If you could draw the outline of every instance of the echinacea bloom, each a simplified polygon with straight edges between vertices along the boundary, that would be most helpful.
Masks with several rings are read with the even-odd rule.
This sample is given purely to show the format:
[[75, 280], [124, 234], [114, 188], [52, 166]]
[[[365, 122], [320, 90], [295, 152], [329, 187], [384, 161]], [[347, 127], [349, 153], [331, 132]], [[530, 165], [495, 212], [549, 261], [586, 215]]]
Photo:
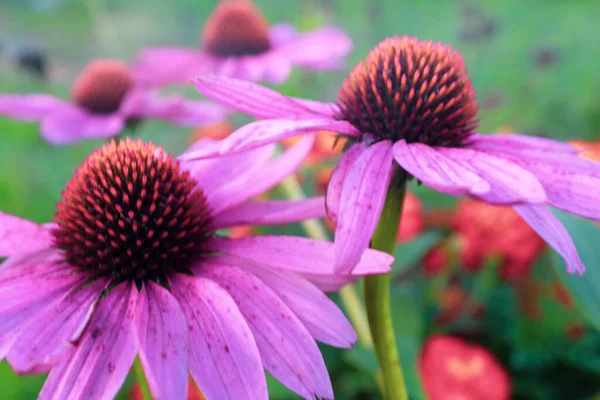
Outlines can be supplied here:
[[[0, 257], [8, 257], [0, 269], [0, 359], [6, 357], [17, 373], [50, 372], [39, 397], [43, 399], [107, 399], [115, 396], [138, 354], [154, 398], [184, 400], [188, 391], [188, 370], [208, 399], [268, 399], [264, 369], [304, 398], [333, 398], [332, 389], [324, 361], [315, 340], [348, 349], [357, 337], [339, 308], [312, 281], [332, 287], [348, 280], [334, 275], [333, 243], [289, 236], [255, 236], [232, 239], [216, 235], [215, 231], [233, 226], [286, 223], [324, 215], [324, 198], [292, 202], [278, 200], [250, 202], [246, 201], [271, 188], [296, 170], [312, 146], [312, 136], [273, 160], [274, 145], [247, 153], [200, 162], [182, 163], [153, 145], [128, 140], [104, 145], [81, 165], [65, 189], [52, 224], [41, 225], [0, 212]], [[393, 257], [372, 250], [366, 253], [354, 274], [387, 273]]]
[[437, 335], [429, 338], [424, 345], [419, 360], [419, 368], [426, 392], [430, 400], [506, 400], [510, 399], [511, 385], [508, 375], [500, 363], [484, 347], [469, 344], [458, 338], [447, 336]]
[[128, 67], [119, 61], [107, 59], [98, 59], [89, 63], [82, 71], [72, 87], [71, 100], [66, 100], [46, 94], [0, 94], [0, 115], [31, 122], [40, 122], [40, 131], [42, 138], [55, 145], [67, 144], [87, 139], [100, 139], [112, 137], [122, 132], [127, 124], [149, 119], [163, 120], [182, 126], [194, 127], [223, 120], [229, 112], [224, 108], [207, 101], [192, 101], [176, 95], [160, 96], [154, 91], [143, 87], [134, 81]]
[[453, 195], [467, 195], [490, 204], [511, 206], [549, 244], [565, 258], [569, 273], [584, 273], [584, 267], [569, 233], [546, 206], [550, 206], [587, 218], [600, 219], [600, 163], [581, 158], [574, 146], [552, 140], [515, 134], [487, 135], [476, 133], [478, 108], [473, 88], [461, 55], [449, 46], [404, 36], [387, 38], [352, 70], [342, 86], [336, 104], [291, 98], [252, 83], [215, 76], [199, 76], [194, 79], [197, 89], [208, 98], [239, 110], [261, 120], [248, 124], [232, 134], [213, 152], [192, 151], [184, 157], [188, 159], [240, 152], [293, 136], [321, 130], [334, 131], [349, 138], [349, 146], [340, 160], [328, 186], [327, 203], [329, 217], [337, 223], [335, 238], [336, 270], [349, 271], [368, 245], [377, 224], [392, 177], [415, 179], [441, 192]]
[[480, 270], [490, 256], [501, 256], [500, 273], [503, 279], [517, 278], [526, 275], [534, 265], [535, 261], [546, 248], [544, 241], [513, 208], [504, 206], [494, 206], [470, 199], [465, 199], [458, 203], [455, 217], [454, 228], [460, 238], [459, 250], [462, 264], [467, 270], [474, 271]]
[[255, 81], [262, 80], [278, 84], [286, 81], [294, 66], [312, 70], [337, 70], [343, 67], [345, 58], [352, 48], [352, 41], [341, 29], [333, 27], [327, 27], [304, 33], [298, 33], [293, 26], [286, 24], [269, 26], [266, 20], [251, 0], [221, 0], [204, 25], [199, 49], [175, 47], [144, 49], [134, 67], [135, 77], [149, 86], [162, 86], [179, 83], [187, 84], [192, 77], [198, 74], [209, 73]]

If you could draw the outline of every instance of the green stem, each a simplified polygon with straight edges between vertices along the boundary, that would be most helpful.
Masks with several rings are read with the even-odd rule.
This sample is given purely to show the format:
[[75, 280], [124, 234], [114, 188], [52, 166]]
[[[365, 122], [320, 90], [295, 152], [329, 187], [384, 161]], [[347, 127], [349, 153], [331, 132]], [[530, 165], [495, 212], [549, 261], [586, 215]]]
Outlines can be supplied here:
[[144, 371], [139, 358], [137, 356], [134, 362], [133, 368], [137, 383], [139, 384], [142, 394], [144, 400], [151, 400], [153, 399], [150, 391], [148, 383], [146, 379]]
[[[383, 376], [386, 398], [392, 400], [408, 400], [401, 364], [398, 354], [391, 312], [391, 279], [390, 274], [365, 277], [365, 301], [372, 338]], [[405, 192], [405, 184], [400, 187], [394, 182], [390, 186], [379, 222], [371, 241], [371, 248], [383, 251], [389, 254], [393, 254], [397, 238]]]

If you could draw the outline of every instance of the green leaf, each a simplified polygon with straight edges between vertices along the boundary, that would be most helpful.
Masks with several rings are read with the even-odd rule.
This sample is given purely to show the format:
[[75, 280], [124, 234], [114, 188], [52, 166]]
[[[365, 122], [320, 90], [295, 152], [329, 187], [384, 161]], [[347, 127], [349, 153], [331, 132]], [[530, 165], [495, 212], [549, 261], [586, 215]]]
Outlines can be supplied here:
[[438, 231], [430, 231], [421, 235], [414, 239], [396, 246], [394, 253], [395, 261], [392, 267], [392, 279], [393, 279], [410, 267], [418, 263], [426, 253], [430, 249], [442, 239], [442, 233]]
[[584, 275], [580, 276], [575, 274], [571, 275], [566, 272], [566, 266], [564, 261], [559, 254], [553, 253], [553, 265], [560, 279], [568, 289], [579, 309], [590, 322], [600, 329], [600, 253], [598, 249], [600, 234], [600, 228], [595, 223], [563, 212], [555, 211], [556, 215], [564, 225], [571, 235], [579, 252], [581, 258], [587, 269]]

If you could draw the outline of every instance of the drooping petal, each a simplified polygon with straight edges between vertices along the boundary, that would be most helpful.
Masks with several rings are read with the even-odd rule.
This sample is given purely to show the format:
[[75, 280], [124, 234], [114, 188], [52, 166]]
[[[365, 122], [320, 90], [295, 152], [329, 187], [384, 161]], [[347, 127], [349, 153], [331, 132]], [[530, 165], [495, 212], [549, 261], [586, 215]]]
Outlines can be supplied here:
[[348, 35], [338, 28], [330, 27], [326, 27], [309, 32], [302, 33], [295, 39], [284, 45], [276, 50], [278, 55], [289, 59], [295, 64], [306, 68], [317, 69], [337, 69], [343, 67], [344, 63], [344, 58], [348, 55], [352, 48], [352, 41]]
[[28, 95], [4, 95], [0, 96], [0, 115], [31, 122], [39, 121], [46, 116], [56, 111], [65, 106], [69, 106], [68, 102], [50, 95], [42, 94], [30, 94]]
[[[268, 236], [264, 235], [230, 239], [217, 237], [209, 240], [204, 246], [207, 250], [224, 253], [245, 259], [280, 270], [324, 276], [337, 276], [334, 267], [334, 254], [333, 243], [294, 236]], [[389, 254], [367, 248], [350, 274], [356, 276], [388, 273], [394, 260]]]
[[238, 205], [270, 189], [278, 184], [298, 169], [312, 148], [314, 141], [314, 135], [307, 135], [291, 148], [273, 160], [264, 165], [258, 170], [248, 175], [244, 174], [221, 186], [207, 194], [207, 201], [213, 210], [213, 216], [222, 211]]
[[574, 154], [579, 151], [575, 146], [550, 139], [516, 134], [490, 135], [474, 134], [467, 140], [466, 145], [470, 148], [482, 151], [489, 151], [494, 153], [503, 152], [517, 155], [521, 152], [530, 150], [556, 152], [570, 154]]
[[203, 265], [198, 273], [214, 281], [227, 290], [248, 323], [253, 334], [265, 369], [293, 391], [307, 398], [333, 398], [333, 392], [324, 361], [316, 343], [306, 328], [298, 318], [270, 288], [253, 275], [233, 266], [223, 266]]
[[248, 150], [270, 143], [281, 141], [287, 138], [321, 130], [330, 131], [353, 136], [358, 134], [356, 128], [346, 121], [339, 121], [329, 118], [315, 118], [296, 121], [284, 119], [272, 119], [252, 122], [242, 127], [224, 139], [220, 154], [225, 154]]
[[470, 149], [456, 148], [438, 148], [437, 151], [457, 163], [462, 163], [469, 166], [491, 185], [491, 190], [486, 193], [470, 193], [489, 203], [498, 204], [508, 204], [527, 203], [542, 204], [548, 199], [543, 187], [534, 174], [516, 164], [488, 153]]
[[260, 279], [276, 293], [297, 316], [315, 339], [332, 346], [343, 348], [350, 348], [357, 338], [356, 334], [350, 323], [336, 304], [314, 285], [305, 279], [291, 273], [286, 273], [246, 263], [243, 268], [249, 271]]
[[291, 99], [307, 108], [320, 115], [325, 116], [330, 118], [334, 118], [341, 111], [338, 105], [334, 103], [325, 103], [313, 100], [308, 99], [304, 99], [292, 97]]
[[104, 279], [98, 279], [91, 284], [80, 287], [74, 287], [62, 298], [55, 302], [25, 327], [12, 346], [8, 358], [13, 369], [18, 373], [40, 373], [48, 371], [56, 361], [70, 346], [73, 342], [77, 341], [88, 323], [96, 307], [102, 291], [108, 282]]
[[344, 181], [340, 200], [334, 244], [335, 260], [335, 270], [342, 273], [350, 272], [360, 259], [363, 252], [368, 246], [377, 225], [385, 200], [394, 169], [393, 162], [392, 146], [390, 141], [381, 141], [367, 148], [354, 162], [350, 168]]
[[61, 145], [73, 143], [85, 139], [102, 139], [111, 137], [121, 132], [124, 126], [125, 120], [124, 116], [118, 113], [105, 115], [94, 115], [83, 110], [75, 106], [72, 106], [48, 115], [41, 121], [40, 130], [41, 135], [49, 142], [56, 145]]
[[307, 220], [313, 218], [321, 218], [325, 216], [325, 201], [323, 197], [319, 197], [298, 201], [276, 200], [251, 202], [243, 204], [218, 215], [212, 220], [213, 228], [218, 229], [242, 225], [262, 225], [283, 224]]
[[185, 399], [188, 391], [187, 322], [178, 302], [169, 291], [149, 280], [143, 287], [140, 296], [136, 313], [136, 330], [139, 343], [139, 357], [145, 372], [149, 387], [154, 398], [159, 399]]
[[572, 273], [576, 272], [580, 275], [583, 275], [585, 268], [580, 258], [574, 243], [568, 232], [556, 216], [549, 211], [547, 207], [530, 205], [518, 205], [513, 207], [517, 212], [548, 244], [564, 258], [567, 266], [567, 272]]
[[477, 174], [470, 166], [446, 157], [435, 148], [419, 143], [408, 144], [403, 139], [394, 144], [393, 149], [395, 159], [403, 168], [420, 181], [438, 191], [452, 195], [477, 194], [482, 194], [490, 191], [490, 184]]
[[133, 363], [137, 350], [137, 343], [134, 324], [136, 305], [139, 295], [137, 288], [131, 283], [120, 283], [106, 297], [101, 300], [84, 334], [68, 356], [63, 357], [61, 361], [52, 369], [39, 395], [39, 399], [111, 399], [116, 395], [124, 381]]
[[190, 371], [202, 392], [209, 399], [267, 399], [268, 395], [262, 362], [252, 333], [239, 309], [228, 293], [213, 281], [200, 277], [188, 277], [180, 274], [170, 281], [173, 292], [182, 308], [188, 324], [189, 362]]
[[220, 76], [197, 76], [193, 80], [197, 90], [203, 95], [216, 102], [222, 104], [259, 119], [285, 118], [286, 119], [317, 118], [324, 116], [315, 112], [314, 108], [308, 108], [290, 98], [270, 89], [254, 83]]
[[335, 223], [337, 223], [340, 201], [344, 182], [348, 173], [358, 158], [366, 149], [364, 142], [354, 144], [344, 152], [333, 172], [327, 187], [326, 200], [327, 213], [329, 218]]
[[6, 257], [14, 255], [38, 251], [50, 247], [53, 241], [51, 232], [46, 228], [33, 222], [8, 214], [0, 212], [0, 257]]
[[295, 27], [292, 24], [282, 23], [270, 25], [269, 32], [269, 41], [272, 47], [278, 47], [292, 40], [298, 36], [298, 33]]
[[359, 276], [351, 275], [321, 275], [306, 273], [299, 273], [297, 274], [310, 282], [318, 288], [324, 292], [336, 292], [345, 286], [352, 284], [357, 282], [360, 278]]

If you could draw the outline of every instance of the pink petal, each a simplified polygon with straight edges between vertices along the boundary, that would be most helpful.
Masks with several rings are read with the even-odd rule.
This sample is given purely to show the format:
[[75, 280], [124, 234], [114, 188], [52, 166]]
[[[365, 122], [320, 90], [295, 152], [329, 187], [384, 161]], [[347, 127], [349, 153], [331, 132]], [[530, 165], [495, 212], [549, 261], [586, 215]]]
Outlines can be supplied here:
[[269, 40], [272, 47], [278, 47], [294, 39], [299, 35], [296, 29], [293, 25], [285, 23], [278, 23], [270, 26], [269, 31]]
[[315, 113], [334, 119], [340, 112], [340, 108], [334, 103], [325, 103], [317, 101], [292, 97], [291, 99], [309, 109]]
[[268, 395], [262, 362], [252, 333], [240, 311], [228, 293], [213, 281], [205, 278], [188, 277], [180, 274], [171, 281], [173, 293], [179, 302], [187, 319], [189, 348], [189, 367], [191, 373], [204, 395], [209, 399], [267, 399]]
[[435, 148], [419, 143], [415, 143], [409, 144], [402, 140], [394, 143], [393, 150], [395, 159], [403, 168], [420, 181], [438, 191], [453, 195], [462, 195], [472, 193], [481, 194], [489, 192], [490, 186], [473, 168], [465, 163], [455, 161], [439, 151], [439, 148]]
[[313, 69], [333, 69], [343, 66], [343, 59], [349, 54], [352, 49], [352, 41], [348, 35], [340, 29], [332, 27], [326, 27], [310, 32], [301, 34], [294, 40], [281, 47], [276, 50], [278, 55], [291, 60], [294, 64]]
[[333, 398], [333, 392], [325, 364], [317, 345], [309, 332], [298, 318], [267, 285], [253, 275], [233, 266], [221, 266], [203, 265], [199, 270], [200, 274], [216, 282], [230, 294], [248, 323], [256, 341], [265, 369], [293, 391], [307, 398], [319, 397], [324, 398]]
[[551, 139], [542, 138], [516, 134], [489, 135], [475, 134], [470, 137], [467, 143], [469, 148], [482, 151], [489, 151], [494, 153], [501, 152], [518, 155], [522, 151], [534, 150], [554, 152], [569, 154], [576, 154], [579, 150], [571, 144], [559, 142]]
[[42, 94], [31, 94], [27, 95], [4, 95], [0, 96], [0, 114], [12, 118], [33, 122], [39, 121], [46, 116], [57, 111], [61, 108], [70, 104], [66, 101], [50, 95]]
[[153, 397], [159, 399], [185, 399], [188, 391], [187, 322], [178, 302], [169, 291], [153, 282], [148, 282], [142, 287], [136, 313], [136, 328], [139, 344], [139, 356]]
[[354, 162], [347, 173], [340, 199], [339, 211], [335, 233], [334, 251], [335, 255], [335, 270], [344, 274], [350, 272], [360, 259], [363, 252], [367, 249], [380, 217], [394, 169], [393, 162], [392, 146], [390, 141], [381, 141], [367, 148]]
[[344, 182], [351, 168], [359, 157], [366, 149], [364, 142], [354, 144], [344, 152], [332, 174], [327, 188], [326, 201], [327, 212], [330, 219], [335, 223], [337, 223], [340, 200]]
[[177, 158], [181, 161], [186, 161], [201, 160], [221, 157], [220, 150], [222, 146], [222, 140], [215, 140], [207, 138], [204, 138], [199, 140], [194, 143], [181, 155]]
[[223, 146], [220, 153], [224, 154], [248, 150], [267, 144], [280, 141], [294, 136], [322, 130], [331, 131], [349, 135], [355, 135], [359, 133], [352, 125], [345, 121], [338, 121], [330, 119], [321, 118], [319, 119], [307, 119], [299, 121], [273, 119], [253, 122], [246, 125], [234, 132], [223, 141]]
[[[269, 236], [265, 235], [233, 239], [221, 238], [213, 238], [204, 245], [207, 250], [220, 252], [242, 258], [280, 270], [299, 273], [314, 274], [320, 276], [337, 276], [334, 267], [334, 254], [333, 243], [325, 241], [320, 241], [307, 238], [291, 236]], [[362, 255], [359, 262], [351, 272], [351, 275], [356, 276], [387, 273], [391, 271], [390, 266], [394, 261], [393, 257], [383, 252], [367, 249]]]
[[77, 340], [87, 325], [96, 307], [102, 290], [106, 287], [107, 281], [102, 278], [89, 285], [73, 287], [64, 297], [54, 303], [27, 325], [14, 343], [8, 356], [8, 360], [15, 371], [23, 374], [40, 373], [48, 371], [61, 355], [69, 348], [71, 343]]
[[283, 118], [290, 119], [313, 118], [318, 118], [323, 116], [300, 104], [292, 99], [272, 90], [254, 83], [220, 76], [197, 76], [193, 80], [197, 90], [210, 99], [216, 102], [230, 107], [259, 119]]
[[332, 346], [343, 348], [350, 348], [357, 339], [356, 334], [350, 323], [336, 304], [314, 285], [305, 279], [291, 273], [287, 273], [246, 263], [243, 268], [249, 271], [259, 278], [277, 294], [301, 321], [315, 339]]
[[120, 283], [108, 295], [100, 301], [97, 309], [93, 316], [89, 325], [77, 345], [73, 347], [70, 355], [62, 359], [51, 371], [39, 395], [39, 399], [110, 399], [116, 395], [124, 381], [133, 363], [137, 350], [137, 341], [134, 329], [134, 324], [136, 305], [139, 294], [134, 284], [128, 283]]
[[359, 280], [360, 276], [348, 275], [320, 275], [305, 273], [299, 273], [297, 274], [312, 283], [316, 287], [322, 291], [327, 292], [336, 292], [345, 286], [351, 284], [355, 283]]
[[[237, 67], [235, 71], [229, 72], [226, 76], [248, 81], [255, 81], [264, 80], [276, 84], [282, 84], [288, 79], [292, 71], [292, 63], [288, 60], [272, 56], [272, 50], [267, 53], [255, 56], [247, 56], [237, 59]], [[219, 75], [225, 75], [220, 71]]]
[[538, 179], [532, 173], [516, 164], [485, 152], [476, 151], [471, 149], [455, 148], [437, 148], [438, 152], [458, 163], [462, 163], [471, 167], [484, 179], [491, 185], [492, 189], [487, 193], [480, 194], [476, 193], [472, 193], [487, 202], [495, 204], [538, 203], [539, 204], [546, 202], [547, 198], [545, 191]]
[[193, 49], [170, 47], [166, 48], [159, 48], [145, 49], [140, 55], [138, 61], [131, 66], [130, 71], [137, 81], [147, 86], [154, 87], [178, 83], [187, 84], [193, 76], [215, 70], [216, 59], [197, 50]]
[[102, 139], [111, 137], [116, 135], [122, 131], [124, 127], [125, 119], [121, 114], [94, 115], [83, 110], [75, 106], [72, 106], [48, 115], [41, 121], [40, 130], [41, 135], [49, 142], [56, 145], [61, 145], [68, 144], [85, 139]]
[[0, 212], [0, 257], [7, 257], [13, 255], [38, 251], [52, 246], [53, 240], [51, 232], [47, 229], [35, 223], [6, 213]]
[[213, 209], [214, 216], [222, 211], [238, 205], [274, 187], [298, 169], [312, 148], [314, 141], [314, 135], [307, 135], [301, 139], [298, 143], [275, 159], [264, 165], [257, 171], [249, 175], [244, 174], [211, 192], [207, 193], [207, 201]]
[[310, 199], [298, 201], [277, 200], [261, 201], [243, 204], [234, 208], [229, 209], [215, 217], [212, 222], [214, 228], [218, 229], [242, 225], [263, 225], [284, 224], [307, 220], [313, 218], [323, 218], [325, 215], [325, 202], [323, 197], [319, 197]]
[[543, 206], [523, 205], [518, 205], [513, 207], [526, 222], [556, 251], [566, 260], [568, 274], [576, 272], [580, 275], [583, 275], [585, 268], [580, 258], [574, 243], [568, 232], [556, 216]]

